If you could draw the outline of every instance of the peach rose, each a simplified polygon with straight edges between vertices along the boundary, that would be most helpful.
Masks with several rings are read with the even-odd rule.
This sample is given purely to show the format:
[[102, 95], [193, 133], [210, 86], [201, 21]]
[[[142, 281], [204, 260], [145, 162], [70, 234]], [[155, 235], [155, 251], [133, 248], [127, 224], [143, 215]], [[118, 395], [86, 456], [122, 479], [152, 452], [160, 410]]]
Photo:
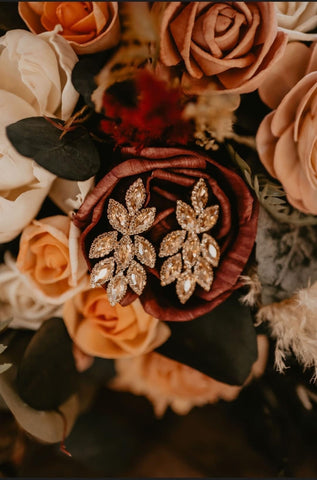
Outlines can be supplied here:
[[273, 68], [270, 75], [260, 87], [259, 92], [261, 98], [273, 111], [266, 116], [260, 125], [256, 138], [257, 147], [260, 159], [270, 174], [281, 182], [286, 193], [288, 201], [295, 207], [305, 213], [317, 214], [317, 73], [317, 44], [313, 44], [309, 47], [302, 43], [293, 42], [288, 44], [284, 57]]
[[51, 304], [55, 304], [59, 305], [63, 303], [71, 296], [75, 294], [86, 286], [86, 275], [87, 271], [84, 260], [79, 249], [77, 230], [68, 217], [62, 215], [58, 215], [37, 220], [33, 220], [31, 224], [25, 228], [21, 236], [17, 264], [18, 269], [27, 276], [33, 288], [37, 291], [37, 295]]
[[284, 1], [282, 2], [274, 2], [277, 13], [277, 17], [279, 29], [287, 34], [290, 42], [295, 40], [302, 41], [315, 41], [317, 38], [317, 33], [306, 33], [311, 32], [317, 28], [317, 6], [316, 2], [304, 2]]
[[277, 30], [277, 22], [274, 4], [270, 2], [169, 2], [162, 16], [160, 36], [161, 43], [160, 48], [161, 61], [168, 66], [174, 66], [183, 62], [183, 83], [184, 89], [193, 93], [199, 93], [206, 88], [210, 87], [218, 91], [228, 91], [239, 93], [251, 92], [257, 88], [271, 66], [281, 57], [287, 41], [287, 35]]
[[[156, 416], [161, 417], [169, 405], [177, 414], [187, 414], [195, 406], [200, 406], [211, 403], [215, 403], [221, 399], [228, 401], [234, 400], [239, 394], [242, 387], [229, 385], [213, 379], [197, 370], [154, 352], [134, 358], [128, 361], [124, 359], [116, 360], [117, 377], [110, 382], [110, 387], [116, 390], [130, 391], [138, 395], [145, 395], [152, 403]], [[257, 378], [263, 374], [267, 362], [268, 352], [268, 339], [261, 334], [258, 338], [258, 357], [245, 384], [249, 383], [252, 378]]]
[[144, 311], [138, 299], [129, 305], [124, 307], [118, 304], [114, 308], [110, 304], [105, 291], [102, 287], [94, 289], [88, 288], [66, 302], [63, 311], [63, 318], [69, 333], [75, 344], [86, 354], [104, 358], [110, 358], [131, 357], [151, 351], [166, 341], [170, 334], [170, 330], [166, 324], [152, 317]]
[[30, 30], [34, 33], [38, 33], [53, 30], [56, 25], [61, 25], [62, 29], [61, 34], [70, 44], [76, 53], [81, 54], [88, 54], [93, 53], [111, 48], [119, 42], [120, 34], [120, 30], [118, 12], [118, 2], [48, 2], [19, 2], [19, 13], [22, 18]]

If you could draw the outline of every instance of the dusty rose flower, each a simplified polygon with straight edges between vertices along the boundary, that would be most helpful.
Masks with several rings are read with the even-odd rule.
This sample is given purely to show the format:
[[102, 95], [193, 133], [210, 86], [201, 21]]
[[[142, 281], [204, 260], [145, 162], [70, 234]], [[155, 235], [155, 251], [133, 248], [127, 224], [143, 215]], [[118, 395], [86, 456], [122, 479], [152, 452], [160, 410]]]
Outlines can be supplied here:
[[317, 38], [317, 33], [309, 33], [316, 29], [317, 25], [317, 6], [316, 2], [294, 2], [292, 1], [288, 2], [273, 2], [277, 11], [277, 18], [279, 29], [288, 35], [288, 40], [292, 41], [296, 40], [301, 41], [315, 41]]
[[84, 260], [78, 247], [78, 239], [75, 228], [69, 218], [61, 215], [57, 215], [39, 220], [33, 220], [31, 224], [25, 228], [21, 235], [19, 252], [17, 259], [17, 268], [28, 277], [33, 288], [37, 291], [37, 295], [52, 304], [61, 304], [68, 298], [85, 287], [86, 275], [87, 269]]
[[260, 126], [256, 138], [258, 152], [262, 162], [270, 174], [281, 182], [285, 190], [289, 202], [295, 207], [305, 213], [317, 214], [317, 157], [316, 142], [317, 120], [317, 45], [313, 43], [310, 47], [298, 42], [291, 42], [287, 47], [284, 57], [274, 67], [269, 76], [259, 89], [259, 93], [262, 99], [273, 111], [265, 117]]
[[88, 54], [108, 49], [114, 46], [118, 43], [120, 36], [120, 30], [118, 14], [118, 2], [52, 2], [19, 2], [19, 12], [22, 18], [30, 30], [34, 33], [38, 33], [53, 30], [56, 25], [61, 25], [62, 29], [61, 34], [70, 44], [77, 54]]
[[[138, 155], [133, 148], [126, 148], [121, 150], [122, 162], [110, 171], [87, 197], [74, 219], [75, 224], [83, 230], [82, 239], [83, 250], [90, 268], [94, 267], [88, 257], [88, 252], [93, 241], [99, 234], [112, 229], [107, 222], [107, 213], [108, 201], [110, 197], [122, 203], [127, 189], [138, 177], [142, 179], [147, 191], [146, 207], [156, 207], [156, 220], [148, 233], [148, 238], [158, 251], [162, 239], [167, 233], [179, 229], [175, 213], [177, 199], [189, 200], [192, 189], [200, 177], [205, 180], [210, 190], [210, 197], [220, 208], [220, 216], [211, 233], [220, 246], [221, 253], [219, 266], [214, 270], [214, 280], [210, 291], [206, 292], [200, 287], [196, 287], [194, 294], [183, 306], [177, 297], [174, 284], [164, 287], [160, 285], [159, 272], [164, 259], [157, 258], [155, 268], [147, 268], [148, 280], [140, 299], [144, 308], [148, 313], [161, 320], [190, 320], [210, 311], [224, 300], [237, 288], [241, 286], [239, 278], [252, 251], [256, 233], [258, 206], [246, 185], [239, 175], [210, 158], [194, 151], [175, 148], [145, 148]], [[129, 292], [123, 300], [124, 305], [136, 297]]]
[[272, 65], [281, 57], [287, 41], [287, 35], [277, 30], [277, 24], [275, 6], [270, 2], [169, 2], [162, 16], [160, 35], [160, 56], [163, 63], [168, 66], [172, 66], [181, 64], [183, 72], [183, 88], [193, 93], [199, 93], [206, 88], [210, 87], [218, 91], [229, 90], [238, 93], [245, 93], [253, 91], [258, 87]]
[[[169, 405], [177, 414], [187, 414], [195, 406], [200, 406], [210, 403], [215, 403], [220, 400], [231, 401], [237, 397], [243, 387], [229, 385], [218, 381], [190, 367], [153, 352], [130, 360], [120, 359], [116, 361], [116, 368], [117, 376], [109, 385], [116, 390], [130, 391], [135, 394], [145, 396], [152, 402], [155, 413], [158, 417], [162, 416]], [[258, 359], [254, 364], [246, 383], [262, 375], [265, 369], [268, 353], [268, 342], [266, 336], [258, 336]]]
[[165, 342], [170, 334], [170, 330], [166, 324], [152, 317], [145, 312], [138, 299], [126, 307], [119, 305], [112, 307], [103, 288], [87, 288], [66, 302], [63, 311], [63, 318], [69, 333], [75, 344], [86, 354], [98, 357], [107, 358], [133, 357], [153, 350]]

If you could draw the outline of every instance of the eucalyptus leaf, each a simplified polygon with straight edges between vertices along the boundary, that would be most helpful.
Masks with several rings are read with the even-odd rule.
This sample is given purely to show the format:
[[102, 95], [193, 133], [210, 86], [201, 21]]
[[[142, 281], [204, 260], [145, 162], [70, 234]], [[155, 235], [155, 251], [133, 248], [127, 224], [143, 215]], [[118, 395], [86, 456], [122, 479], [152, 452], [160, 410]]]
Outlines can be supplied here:
[[72, 82], [75, 88], [82, 96], [85, 100], [86, 104], [94, 108], [94, 104], [91, 99], [91, 95], [97, 86], [95, 81], [95, 77], [107, 62], [113, 53], [114, 49], [109, 50], [93, 54], [82, 56], [76, 64], [72, 72]]
[[256, 333], [253, 323], [250, 309], [240, 303], [241, 292], [235, 292], [223, 303], [207, 314], [189, 322], [167, 322], [171, 331], [171, 335], [167, 342], [157, 349], [158, 352], [170, 358], [190, 366], [219, 381], [233, 385], [242, 385], [246, 380], [257, 357], [257, 350]]
[[33, 159], [41, 166], [59, 177], [64, 178], [69, 180], [82, 181], [89, 179], [98, 172], [100, 165], [99, 154], [88, 132], [84, 127], [80, 126], [61, 137], [62, 130], [55, 126], [43, 117], [29, 117], [21, 120], [6, 127], [7, 136], [12, 144], [19, 153], [25, 156]]
[[18, 391], [22, 399], [34, 409], [45, 410], [51, 410], [56, 408], [76, 392], [78, 384], [79, 375], [76, 370], [72, 350], [72, 343], [62, 319], [54, 317], [44, 322], [40, 329], [33, 336], [24, 353], [23, 357], [19, 366], [17, 379]]
[[248, 184], [254, 191], [261, 205], [279, 222], [291, 224], [299, 226], [310, 225], [317, 225], [317, 216], [311, 215], [306, 215], [290, 205], [287, 200], [285, 192], [281, 184], [271, 178], [261, 165], [260, 161], [257, 157], [253, 159], [252, 166], [238, 154], [236, 150], [228, 143], [227, 148], [230, 155], [235, 164], [239, 167], [244, 177]]

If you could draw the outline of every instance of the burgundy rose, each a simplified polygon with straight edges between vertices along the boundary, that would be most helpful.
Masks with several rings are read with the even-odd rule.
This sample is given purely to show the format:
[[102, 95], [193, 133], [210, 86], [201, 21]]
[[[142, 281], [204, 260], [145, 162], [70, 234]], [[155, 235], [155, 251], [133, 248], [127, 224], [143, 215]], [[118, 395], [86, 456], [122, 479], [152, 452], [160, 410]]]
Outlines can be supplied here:
[[[99, 235], [112, 229], [107, 219], [108, 199], [112, 198], [123, 204], [126, 191], [137, 178], [141, 178], [146, 188], [147, 196], [144, 207], [156, 207], [156, 216], [154, 224], [144, 236], [154, 245], [158, 254], [161, 241], [167, 233], [179, 229], [175, 213], [176, 201], [180, 199], [189, 203], [193, 187], [200, 178], [204, 178], [209, 190], [209, 204], [218, 204], [220, 208], [219, 218], [211, 233], [218, 243], [221, 253], [219, 265], [214, 271], [214, 281], [208, 293], [198, 286], [191, 297], [183, 306], [175, 293], [175, 283], [162, 288], [159, 277], [160, 269], [164, 259], [157, 257], [155, 268], [147, 268], [147, 284], [140, 298], [144, 308], [148, 313], [159, 319], [169, 321], [181, 321], [190, 320], [209, 312], [228, 297], [233, 291], [241, 286], [240, 277], [254, 245], [257, 225], [258, 206], [244, 182], [238, 174], [206, 156], [196, 152], [177, 148], [144, 148], [138, 156], [134, 148], [126, 148], [121, 151], [123, 161], [112, 169], [97, 185], [85, 201], [74, 218], [75, 224], [82, 229], [82, 247], [90, 270], [96, 262], [88, 259], [88, 253], [93, 240]], [[125, 297], [122, 304], [130, 303], [136, 296], [131, 291]]]

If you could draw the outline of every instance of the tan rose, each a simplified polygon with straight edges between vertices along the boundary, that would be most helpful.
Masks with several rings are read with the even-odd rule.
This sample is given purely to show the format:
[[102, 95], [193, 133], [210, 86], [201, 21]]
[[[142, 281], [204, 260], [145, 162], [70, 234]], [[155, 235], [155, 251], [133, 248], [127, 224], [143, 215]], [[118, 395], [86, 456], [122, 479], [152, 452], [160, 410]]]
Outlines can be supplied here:
[[86, 284], [86, 269], [85, 262], [79, 250], [77, 231], [68, 217], [59, 215], [37, 220], [33, 220], [31, 224], [25, 228], [21, 236], [17, 264], [18, 269], [28, 277], [33, 288], [37, 291], [37, 295], [52, 304], [62, 304], [68, 298], [84, 288]]
[[282, 2], [274, 2], [277, 13], [277, 17], [279, 29], [287, 34], [290, 42], [295, 40], [302, 41], [315, 41], [317, 38], [317, 33], [306, 33], [311, 32], [317, 28], [317, 2], [296, 2], [292, 1], [288, 2], [284, 1]]
[[69, 333], [75, 344], [85, 353], [96, 357], [109, 358], [131, 357], [151, 351], [166, 341], [170, 334], [170, 330], [166, 324], [154, 318], [145, 312], [139, 300], [135, 301], [129, 305], [124, 307], [118, 304], [114, 308], [110, 305], [105, 290], [101, 288], [92, 289], [88, 288], [65, 302], [63, 313], [64, 320]]
[[317, 214], [317, 73], [317, 44], [313, 44], [309, 47], [300, 42], [291, 42], [288, 46], [282, 59], [275, 65], [266, 81], [260, 86], [259, 91], [261, 98], [273, 111], [265, 117], [260, 126], [256, 138], [257, 147], [260, 159], [270, 174], [281, 182], [285, 190], [289, 202], [295, 207], [305, 213]]
[[[152, 402], [155, 413], [158, 417], [162, 416], [169, 405], [177, 414], [187, 414], [195, 406], [200, 406], [210, 403], [214, 403], [222, 399], [226, 401], [233, 401], [239, 394], [242, 387], [229, 385], [215, 380], [192, 368], [163, 356], [155, 352], [154, 352], [128, 360], [120, 359], [116, 361], [117, 377], [110, 383], [110, 387], [117, 390], [130, 391], [135, 394], [145, 396]], [[262, 334], [258, 339], [258, 359], [254, 364], [246, 384], [250, 382], [252, 378], [256, 378], [262, 375], [266, 365], [268, 353], [268, 339]]]
[[162, 16], [160, 36], [161, 43], [160, 48], [161, 61], [168, 66], [178, 65], [182, 62], [184, 74], [183, 79], [184, 89], [194, 93], [199, 93], [209, 86], [218, 91], [233, 91], [237, 93], [246, 93], [255, 90], [259, 85], [270, 67], [279, 59], [283, 52], [287, 41], [287, 35], [277, 30], [277, 22], [274, 4], [270, 2], [169, 2]]
[[108, 49], [114, 46], [118, 43], [120, 36], [120, 31], [117, 2], [69, 2], [19, 2], [19, 11], [20, 15], [30, 30], [34, 33], [38, 33], [53, 30], [56, 25], [61, 25], [62, 29], [61, 34], [70, 44], [77, 54], [88, 54]]

